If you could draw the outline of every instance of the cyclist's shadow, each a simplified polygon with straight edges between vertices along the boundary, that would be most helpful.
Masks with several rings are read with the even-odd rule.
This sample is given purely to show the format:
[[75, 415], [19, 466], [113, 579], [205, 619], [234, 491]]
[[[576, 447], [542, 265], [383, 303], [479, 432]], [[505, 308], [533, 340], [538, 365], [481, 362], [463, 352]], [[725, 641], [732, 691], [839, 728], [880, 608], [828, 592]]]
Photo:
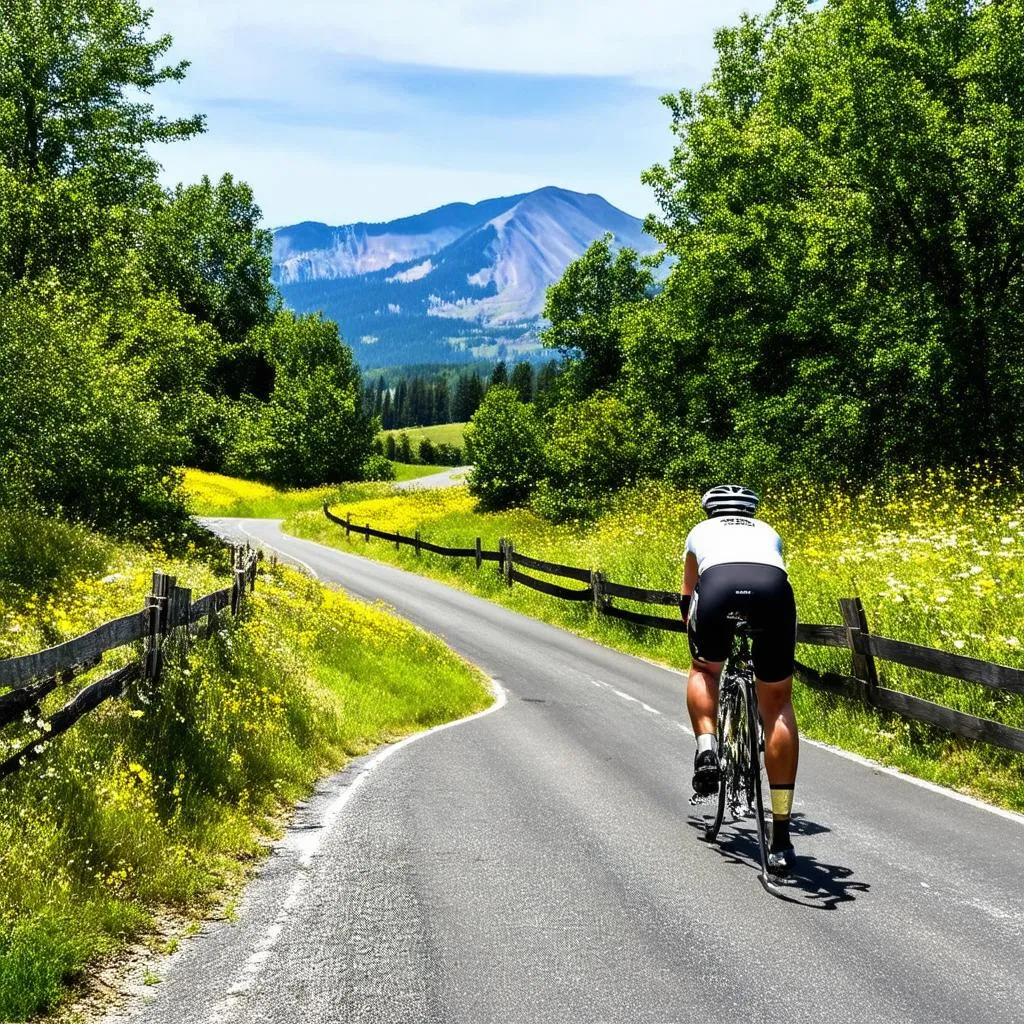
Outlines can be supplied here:
[[[856, 894], [871, 891], [868, 883], [852, 880], [852, 868], [822, 862], [811, 856], [797, 854], [792, 876], [778, 886], [788, 900], [812, 909], [836, 910], [839, 904], [855, 900]], [[741, 864], [760, 870], [760, 854], [755, 823], [748, 819], [724, 823], [716, 841], [708, 844], [730, 863]], [[810, 820], [801, 814], [794, 814], [791, 819], [791, 834], [804, 837], [829, 832], [828, 828]], [[699, 819], [691, 818], [689, 823], [697, 830], [704, 828]]]

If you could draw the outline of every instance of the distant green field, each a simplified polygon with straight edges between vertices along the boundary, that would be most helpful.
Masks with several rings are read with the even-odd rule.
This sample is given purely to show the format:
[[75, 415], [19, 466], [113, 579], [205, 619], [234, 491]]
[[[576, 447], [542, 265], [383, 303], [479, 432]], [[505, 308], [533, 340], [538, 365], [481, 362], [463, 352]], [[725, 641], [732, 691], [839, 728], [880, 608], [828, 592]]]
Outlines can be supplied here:
[[425, 427], [415, 427], [396, 429], [381, 432], [381, 436], [392, 435], [397, 439], [402, 432], [407, 433], [412, 443], [417, 446], [422, 439], [429, 439], [433, 444], [445, 443], [463, 447], [464, 441], [463, 435], [467, 423], [452, 423]]
[[444, 471], [445, 467], [433, 465], [407, 464], [393, 462], [392, 464], [396, 472], [395, 481], [399, 482], [434, 474]]

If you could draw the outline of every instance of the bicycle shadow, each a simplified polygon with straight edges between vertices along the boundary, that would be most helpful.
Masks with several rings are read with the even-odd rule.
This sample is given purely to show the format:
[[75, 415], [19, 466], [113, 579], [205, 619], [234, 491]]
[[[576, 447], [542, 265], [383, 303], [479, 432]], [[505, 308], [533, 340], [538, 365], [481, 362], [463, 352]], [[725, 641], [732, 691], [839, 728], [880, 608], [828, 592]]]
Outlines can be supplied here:
[[[870, 884], [852, 879], [853, 869], [846, 866], [825, 863], [812, 856], [797, 853], [792, 877], [776, 884], [784, 899], [809, 909], [836, 910], [840, 904], [854, 901], [858, 895], [870, 892]], [[716, 841], [709, 843], [727, 862], [761, 870], [760, 851], [755, 823], [747, 818], [724, 823]], [[831, 832], [827, 827], [807, 819], [803, 814], [793, 814], [790, 827], [792, 835], [805, 837]], [[701, 831], [704, 823], [698, 818], [691, 818], [688, 823], [696, 830]]]

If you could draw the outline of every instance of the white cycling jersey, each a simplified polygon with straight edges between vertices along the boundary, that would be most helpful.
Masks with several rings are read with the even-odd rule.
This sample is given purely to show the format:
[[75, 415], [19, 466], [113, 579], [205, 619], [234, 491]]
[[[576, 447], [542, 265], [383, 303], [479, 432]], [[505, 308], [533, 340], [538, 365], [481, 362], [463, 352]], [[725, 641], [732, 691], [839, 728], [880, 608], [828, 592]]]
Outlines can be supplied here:
[[714, 565], [737, 562], [770, 565], [785, 570], [782, 540], [775, 530], [765, 522], [749, 516], [728, 515], [715, 517], [702, 521], [690, 531], [686, 540], [685, 552], [693, 554], [697, 561], [699, 574]]

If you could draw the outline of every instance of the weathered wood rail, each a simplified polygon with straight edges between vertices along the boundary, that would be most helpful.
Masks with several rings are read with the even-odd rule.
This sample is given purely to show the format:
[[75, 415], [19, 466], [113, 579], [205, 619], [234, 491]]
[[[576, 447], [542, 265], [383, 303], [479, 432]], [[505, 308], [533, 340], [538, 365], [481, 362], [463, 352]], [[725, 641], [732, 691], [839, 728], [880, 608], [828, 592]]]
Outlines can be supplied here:
[[[1024, 694], [1024, 671], [874, 634], [869, 630], [865, 611], [859, 598], [839, 599], [842, 624], [798, 624], [798, 644], [849, 650], [851, 658], [851, 675], [821, 672], [798, 662], [796, 675], [805, 686], [860, 701], [864, 705], [947, 730], [956, 735], [1024, 753], [1024, 730], [966, 713], [880, 685], [875, 659], [980, 685], [1012, 694]], [[613, 598], [644, 604], [683, 607], [680, 592], [650, 589], [611, 582], [599, 571], [553, 563], [521, 554], [508, 539], [500, 539], [498, 551], [485, 551], [478, 537], [473, 548], [449, 548], [426, 543], [417, 532], [412, 539], [352, 523], [350, 513], [344, 520], [330, 512], [326, 502], [322, 508], [327, 519], [345, 528], [347, 537], [356, 534], [414, 546], [417, 554], [426, 551], [452, 557], [475, 557], [478, 569], [484, 561], [496, 561], [507, 585], [518, 583], [557, 598], [579, 602], [590, 601], [597, 613], [638, 625], [673, 632], [686, 632], [682, 616], [653, 615], [613, 605]], [[521, 568], [587, 583], [585, 588], [570, 588], [523, 573]]]
[[[154, 572], [152, 590], [142, 610], [108, 622], [84, 634], [49, 649], [0, 661], [0, 687], [9, 689], [0, 695], [0, 728], [19, 722], [32, 723], [37, 734], [0, 763], [0, 781], [43, 755], [47, 744], [105, 702], [124, 695], [130, 683], [146, 680], [154, 687], [159, 681], [166, 642], [177, 633], [186, 635], [205, 618], [210, 628], [217, 613], [228, 608], [234, 616], [244, 610], [246, 593], [254, 589], [258, 562], [257, 553], [246, 548], [232, 549], [232, 585], [192, 601], [190, 589], [177, 586], [176, 579], [160, 571]], [[142, 655], [98, 680], [91, 682], [44, 720], [41, 708], [43, 699], [84, 672], [99, 665], [104, 654], [143, 640]]]

